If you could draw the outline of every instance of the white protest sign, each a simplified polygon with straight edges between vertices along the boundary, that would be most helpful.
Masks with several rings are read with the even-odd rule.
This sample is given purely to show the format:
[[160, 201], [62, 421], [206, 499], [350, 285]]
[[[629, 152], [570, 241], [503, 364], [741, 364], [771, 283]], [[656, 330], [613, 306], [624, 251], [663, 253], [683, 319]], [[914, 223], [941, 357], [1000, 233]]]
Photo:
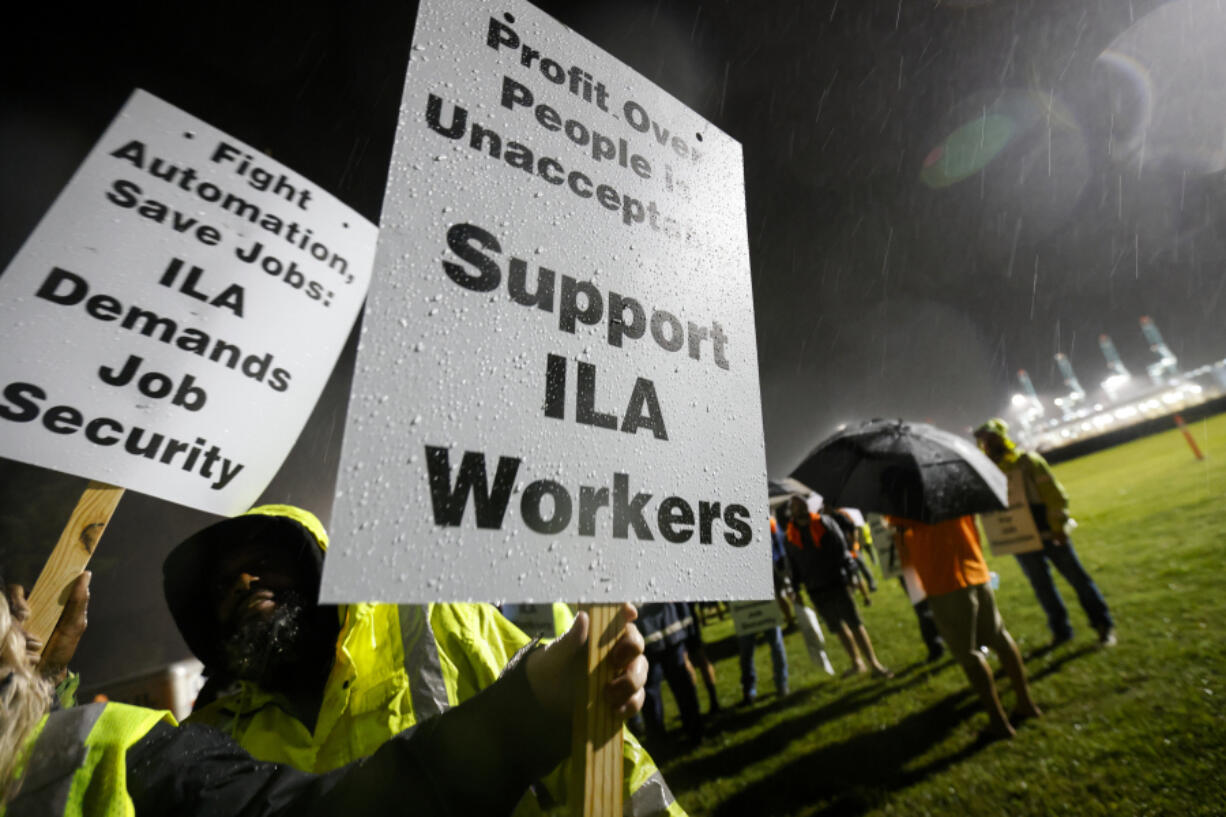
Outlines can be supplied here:
[[738, 637], [753, 635], [780, 626], [782, 622], [782, 616], [777, 601], [771, 600], [731, 602], [730, 606], [733, 618], [735, 632]]
[[214, 513], [233, 514], [247, 509], [275, 474], [309, 416], [362, 304], [373, 258], [377, 228], [307, 180], [241, 142], [139, 89], [107, 129], [0, 279], [0, 455], [132, 489]]
[[1020, 470], [1016, 469], [1007, 473], [1009, 506], [1006, 510], [982, 514], [980, 518], [993, 555], [1016, 554], [1041, 550], [1043, 545], [1027, 500]]
[[636, 73], [525, 2], [426, 2], [420, 5], [383, 211], [377, 265], [351, 399], [333, 527], [337, 544], [325, 564], [322, 600], [453, 600], [578, 601], [763, 598], [772, 594], [766, 525], [766, 483], [740, 145]]
[[539, 637], [550, 639], [558, 637], [562, 633], [556, 632], [556, 625], [552, 604], [505, 604], [502, 609], [503, 614], [526, 634], [532, 637]]

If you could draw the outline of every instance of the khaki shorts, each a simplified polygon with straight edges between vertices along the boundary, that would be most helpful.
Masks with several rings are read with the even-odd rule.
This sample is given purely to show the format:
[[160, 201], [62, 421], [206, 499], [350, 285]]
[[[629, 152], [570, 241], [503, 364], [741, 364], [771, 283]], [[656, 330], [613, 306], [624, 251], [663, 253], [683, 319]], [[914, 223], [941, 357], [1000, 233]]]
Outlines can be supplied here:
[[969, 586], [949, 593], [928, 597], [929, 603], [937, 629], [954, 657], [960, 659], [971, 654], [980, 646], [987, 646], [999, 652], [1005, 645], [1006, 632], [990, 587], [986, 583]]

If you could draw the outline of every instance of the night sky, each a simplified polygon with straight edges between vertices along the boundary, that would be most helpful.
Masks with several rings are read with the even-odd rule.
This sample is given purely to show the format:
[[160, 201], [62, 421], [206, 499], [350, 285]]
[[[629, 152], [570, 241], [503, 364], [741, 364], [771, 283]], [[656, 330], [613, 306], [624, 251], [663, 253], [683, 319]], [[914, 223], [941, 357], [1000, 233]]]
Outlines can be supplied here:
[[[1108, 332], [1135, 373], [1151, 360], [1137, 320], [1150, 314], [1186, 368], [1226, 355], [1223, 297], [1226, 226], [1226, 12], [1209, 0], [1174, 2], [942, 2], [851, 0], [759, 3], [618, 1], [540, 3], [544, 9], [669, 92], [742, 143], [768, 470], [781, 477], [838, 423], [880, 416], [929, 420], [957, 432], [1005, 409], [1018, 368], [1028, 369], [1040, 394], [1060, 390], [1053, 353], [1067, 353], [1088, 391], [1106, 374], [1096, 336]], [[120, 9], [39, 3], [6, 29], [0, 131], [0, 265], [6, 264], [134, 87], [141, 87], [278, 158], [377, 222], [415, 13], [413, 3], [217, 3]], [[158, 564], [172, 542], [208, 519], [155, 500], [135, 496], [122, 504], [107, 541], [146, 540], [147, 562], [124, 580], [100, 578], [99, 597], [137, 583], [149, 590], [95, 606], [95, 622], [162, 618]], [[83, 482], [0, 462], [0, 510], [10, 573], [39, 560], [12, 543], [53, 541]], [[269, 496], [323, 508], [331, 495], [349, 369], [344, 363]], [[84, 660], [159, 663], [157, 656], [84, 646]], [[181, 651], [163, 623], [136, 626], [145, 643], [166, 642], [163, 659]]]

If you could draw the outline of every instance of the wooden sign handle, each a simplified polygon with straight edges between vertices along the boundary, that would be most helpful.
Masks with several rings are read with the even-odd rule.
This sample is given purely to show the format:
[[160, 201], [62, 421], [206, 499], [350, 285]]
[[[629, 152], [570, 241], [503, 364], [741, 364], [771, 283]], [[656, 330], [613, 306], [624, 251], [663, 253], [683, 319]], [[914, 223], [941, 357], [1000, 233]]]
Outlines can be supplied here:
[[125, 489], [105, 483], [91, 481], [83, 493], [44, 566], [28, 598], [30, 616], [23, 628], [46, 645], [63, 611], [70, 585], [87, 565]]
[[586, 686], [586, 694], [576, 700], [573, 730], [571, 812], [574, 817], [621, 817], [623, 798], [623, 765], [622, 726], [604, 700], [603, 691], [612, 678], [612, 669], [606, 658], [622, 630], [620, 605], [581, 605], [588, 614], [590, 622]]

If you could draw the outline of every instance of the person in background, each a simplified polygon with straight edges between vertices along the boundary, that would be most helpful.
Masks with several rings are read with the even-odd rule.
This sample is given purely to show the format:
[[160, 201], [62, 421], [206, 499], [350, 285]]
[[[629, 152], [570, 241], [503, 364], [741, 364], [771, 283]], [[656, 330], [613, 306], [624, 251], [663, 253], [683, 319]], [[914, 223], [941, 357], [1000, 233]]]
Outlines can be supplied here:
[[871, 526], [867, 520], [862, 517], [862, 521], [857, 528], [858, 540], [864, 547], [872, 563], [879, 566], [879, 562], [874, 543]]
[[694, 679], [687, 667], [685, 648], [688, 608], [685, 603], [649, 603], [643, 605], [634, 624], [642, 635], [649, 667], [645, 685], [645, 699], [643, 710], [647, 739], [658, 747], [666, 738], [661, 685], [666, 679], [677, 703], [687, 740], [694, 745], [702, 741], [704, 730]]
[[[205, 664], [208, 680], [188, 721], [222, 729], [258, 759], [288, 764], [303, 771], [325, 772], [370, 755], [396, 733], [442, 714], [491, 685], [531, 640], [488, 604], [391, 605], [375, 604], [320, 605], [316, 603], [328, 537], [317, 517], [307, 511], [287, 505], [268, 505], [208, 527], [178, 545], [163, 563], [164, 593], [177, 627], [194, 654]], [[624, 740], [626, 801], [630, 814], [683, 814], [650, 757], [629, 733]], [[639, 694], [648, 670], [640, 635], [629, 623], [636, 614], [632, 606], [624, 606], [622, 630], [608, 659], [618, 670], [605, 695]], [[534, 814], [566, 800], [566, 768], [558, 768], [533, 788], [516, 809], [517, 815]]]
[[759, 636], [763, 636], [770, 649], [774, 684], [777, 696], [781, 698], [789, 694], [789, 667], [781, 628], [777, 625], [761, 632], [737, 637], [738, 645], [742, 694], [741, 706], [751, 706], [757, 699], [757, 674], [754, 659], [754, 653]]
[[854, 570], [851, 576], [851, 583], [860, 593], [865, 606], [871, 606], [870, 592], [876, 592], [876, 582], [862, 555], [860, 527], [847, 509], [839, 508], [823, 502], [822, 513], [834, 518], [838, 524], [848, 544]]
[[[792, 584], [786, 550], [784, 534], [776, 520], [776, 515], [771, 515], [770, 520], [772, 571], [775, 597], [785, 621], [785, 632], [793, 632], [797, 626], [794, 607], [795, 592]], [[776, 514], [780, 512], [781, 505]]]
[[1011, 737], [1016, 733], [1000, 702], [991, 668], [979, 647], [986, 646], [996, 651], [1011, 681], [1017, 700], [1012, 722], [1042, 715], [1032, 698], [1020, 652], [1004, 625], [989, 584], [990, 576], [980, 545], [973, 517], [965, 516], [933, 524], [893, 517], [888, 521], [896, 530], [896, 539], [902, 563], [914, 568], [926, 592], [935, 623], [945, 643], [962, 668], [987, 711], [991, 723], [985, 736], [996, 738]]
[[1081, 604], [1103, 647], [1113, 647], [1118, 642], [1114, 622], [1103, 595], [1078, 558], [1069, 534], [1074, 525], [1069, 512], [1068, 496], [1044, 458], [1039, 453], [1020, 450], [1008, 434], [1008, 425], [1003, 419], [993, 418], [977, 428], [974, 433], [977, 443], [987, 456], [1006, 474], [1016, 471], [1020, 473], [1026, 499], [1043, 543], [1042, 550], [1014, 555], [1046, 614], [1055, 646], [1067, 642], [1074, 636], [1067, 609], [1053, 581], [1049, 565], [1054, 565], [1075, 590]]
[[860, 619], [849, 585], [854, 567], [851, 563], [850, 549], [837, 521], [828, 515], [811, 513], [802, 497], [793, 496], [789, 503], [789, 521], [786, 534], [792, 558], [815, 606], [830, 630], [836, 633], [853, 663], [847, 674], [856, 674], [871, 671], [878, 677], [892, 677], [892, 672], [882, 665], [875, 654], [868, 632]]
[[[936, 625], [927, 596], [912, 604], [916, 616], [921, 636], [928, 650], [926, 661], [933, 664], [944, 656], [946, 649], [945, 644]], [[900, 576], [899, 582], [905, 592], [907, 592], [905, 579]]]
[[[258, 762], [220, 731], [200, 726], [177, 727], [170, 713], [110, 702], [59, 708], [46, 672], [53, 664], [35, 665], [29, 640], [17, 619], [29, 611], [20, 600], [13, 608], [0, 593], [0, 815], [62, 817], [173, 815], [180, 817], [299, 817], [401, 813], [409, 802], [414, 815], [507, 814], [531, 784], [569, 751], [570, 716], [575, 694], [581, 689], [587, 627], [586, 617], [548, 648], [534, 647], [485, 690], [433, 720], [391, 737], [369, 758], [323, 775], [306, 774], [284, 765]], [[67, 605], [47, 646], [56, 661], [69, 659], [85, 627], [89, 578], [84, 573], [71, 587]], [[642, 698], [613, 696], [607, 701], [619, 718], [633, 713]]]
[[[927, 663], [934, 663], [943, 657], [946, 649], [932, 616], [931, 609], [925, 594], [919, 601], [911, 601], [917, 619], [921, 637], [928, 650]], [[886, 564], [882, 565], [883, 575], [900, 567], [897, 548], [893, 531], [884, 525], [884, 518], [877, 515], [882, 521], [878, 531], [883, 531], [889, 543], [889, 547], [882, 547]], [[897, 576], [900, 587], [910, 601], [912, 597], [906, 578], [902, 575]], [[866, 522], [865, 529], [871, 530], [871, 524]], [[870, 544], [869, 551], [874, 551], [874, 545]], [[870, 532], [868, 542], [873, 542]]]
[[[708, 715], [716, 715], [721, 712], [716, 683], [716, 673], [714, 665], [707, 655], [702, 635], [698, 604], [683, 601], [680, 606], [685, 608], [684, 618], [689, 620], [685, 628], [686, 636], [684, 644], [687, 670], [695, 680], [695, 687], [700, 676], [706, 689], [709, 703]], [[723, 612], [719, 615], [722, 619]]]
[[[741, 706], [753, 705], [757, 697], [757, 674], [754, 659], [754, 653], [759, 634], [764, 636], [770, 648], [774, 682], [777, 695], [783, 697], [789, 694], [788, 664], [781, 628], [777, 625], [759, 633], [737, 636], [742, 694]], [[786, 565], [778, 564], [781, 556], [785, 561], [785, 555], [781, 553], [776, 558], [776, 546], [782, 547], [773, 516], [771, 520], [772, 553], [776, 577], [781, 569], [786, 571]]]

